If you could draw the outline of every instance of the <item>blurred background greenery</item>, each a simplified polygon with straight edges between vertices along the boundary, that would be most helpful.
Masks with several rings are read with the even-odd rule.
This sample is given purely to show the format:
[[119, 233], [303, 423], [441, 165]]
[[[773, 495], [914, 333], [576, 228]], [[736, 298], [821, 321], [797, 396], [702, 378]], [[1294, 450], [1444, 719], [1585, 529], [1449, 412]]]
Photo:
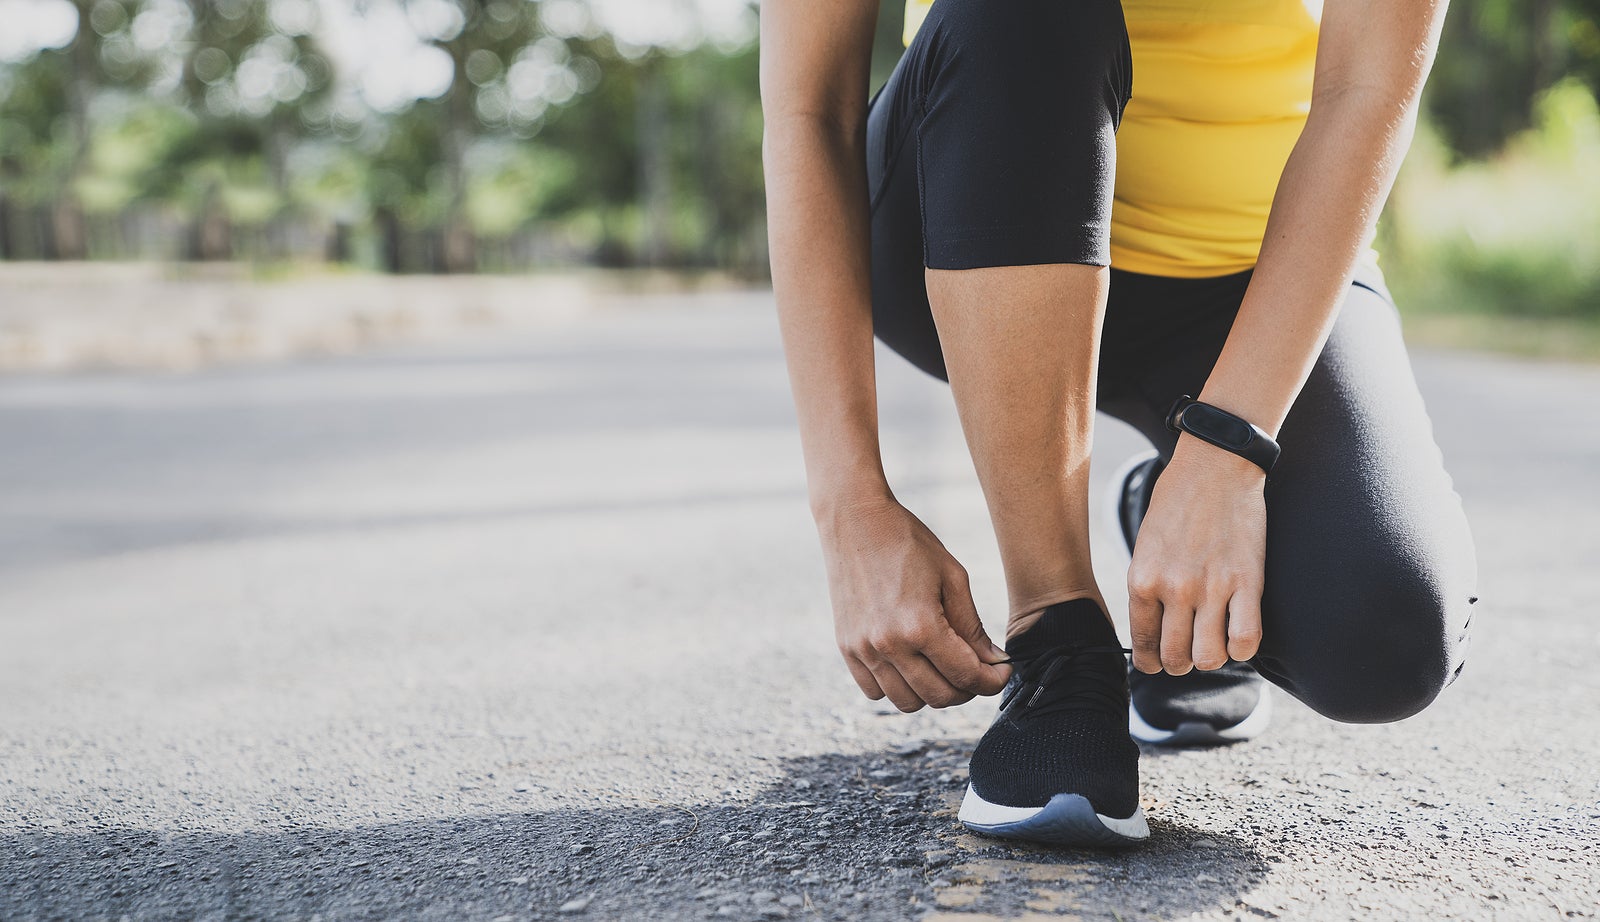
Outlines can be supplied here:
[[[246, 263], [268, 273], [342, 267], [394, 273], [502, 273], [579, 265], [717, 271], [759, 280], [766, 272], [754, 4], [748, 0], [0, 0], [0, 260], [143, 260]], [[1455, 0], [1426, 102], [1427, 119], [1381, 229], [1384, 264], [1413, 324], [1429, 338], [1557, 354], [1600, 355], [1600, 0]], [[899, 52], [900, 3], [887, 0], [880, 21], [875, 80], [885, 78]]]

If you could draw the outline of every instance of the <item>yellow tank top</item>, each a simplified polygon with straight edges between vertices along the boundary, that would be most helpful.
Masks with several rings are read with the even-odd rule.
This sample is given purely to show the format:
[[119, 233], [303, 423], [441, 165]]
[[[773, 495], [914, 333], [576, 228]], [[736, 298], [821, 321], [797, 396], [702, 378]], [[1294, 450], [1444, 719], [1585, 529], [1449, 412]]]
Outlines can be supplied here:
[[[1117, 171], [1111, 233], [1112, 264], [1119, 269], [1162, 276], [1199, 277], [1221, 275], [1253, 267], [1257, 259], [1277, 182], [1309, 112], [1322, 0], [1122, 0], [1133, 56], [1134, 90], [1119, 131]], [[935, 0], [908, 0], [904, 39], [908, 45]]]

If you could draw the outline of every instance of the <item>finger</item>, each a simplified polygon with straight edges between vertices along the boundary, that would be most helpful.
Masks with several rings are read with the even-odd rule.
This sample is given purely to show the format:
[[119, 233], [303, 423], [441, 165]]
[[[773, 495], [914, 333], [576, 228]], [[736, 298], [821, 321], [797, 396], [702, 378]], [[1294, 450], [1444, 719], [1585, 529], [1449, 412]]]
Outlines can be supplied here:
[[922, 655], [948, 684], [970, 695], [995, 695], [1003, 689], [1010, 676], [1010, 667], [986, 663], [971, 644], [960, 636], [958, 630], [952, 627], [937, 633], [922, 651]]
[[1215, 601], [1208, 599], [1197, 611], [1193, 622], [1192, 663], [1197, 670], [1209, 671], [1221, 668], [1228, 660], [1227, 637], [1228, 614], [1226, 596]]
[[950, 630], [936, 635], [922, 652], [945, 678], [958, 688], [975, 694], [990, 695], [998, 693], [1009, 679], [1011, 671], [1009, 666], [995, 665], [1009, 659], [1005, 651], [993, 642], [986, 631], [973, 601], [965, 571], [959, 569], [946, 580], [942, 593], [944, 614]]
[[1228, 651], [1231, 658], [1244, 663], [1257, 655], [1262, 638], [1261, 593], [1260, 588], [1252, 586], [1235, 592], [1230, 600], [1228, 608], [1229, 612], [1227, 631], [1228, 637]]
[[971, 701], [973, 694], [957, 688], [947, 681], [928, 659], [921, 655], [913, 653], [894, 658], [891, 662], [912, 690], [922, 701], [935, 708], [942, 708]]
[[941, 708], [963, 704], [975, 698], [975, 693], [956, 686], [944, 676], [926, 655], [915, 655], [906, 658], [904, 662], [898, 664], [901, 674], [912, 688], [932, 707]]
[[1161, 664], [1167, 673], [1176, 676], [1188, 673], [1193, 668], [1192, 651], [1195, 612], [1187, 606], [1177, 607], [1163, 604], [1160, 651]]
[[851, 654], [845, 653], [844, 657], [847, 667], [855, 681], [866, 696], [872, 700], [880, 700], [885, 697], [885, 693], [875, 679], [872, 672], [861, 661]]
[[910, 713], [919, 710], [925, 705], [925, 701], [916, 694], [904, 680], [893, 664], [887, 661], [880, 661], [869, 665], [873, 677], [888, 699], [902, 712]]
[[1163, 610], [1159, 601], [1153, 595], [1148, 595], [1130, 586], [1129, 611], [1130, 635], [1133, 649], [1132, 660], [1136, 669], [1148, 675], [1161, 672], [1160, 645], [1162, 633]]

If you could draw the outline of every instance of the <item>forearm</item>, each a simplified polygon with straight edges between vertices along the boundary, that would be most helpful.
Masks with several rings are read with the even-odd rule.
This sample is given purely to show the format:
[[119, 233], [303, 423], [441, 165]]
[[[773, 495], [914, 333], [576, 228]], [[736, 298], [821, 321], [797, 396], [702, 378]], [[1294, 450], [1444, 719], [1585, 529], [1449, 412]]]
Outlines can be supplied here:
[[[1323, 6], [1310, 116], [1279, 181], [1258, 262], [1227, 340], [1199, 398], [1247, 419], [1276, 435], [1318, 358], [1346, 294], [1354, 265], [1370, 238], [1412, 134], [1419, 96], [1436, 49], [1446, 0], [1328, 0]], [[1228, 657], [1242, 662], [1257, 655], [1262, 637], [1261, 603], [1265, 585], [1267, 518], [1264, 472], [1247, 460], [1188, 435], [1181, 438], [1152, 496], [1129, 569], [1130, 617], [1136, 667], [1146, 672], [1220, 663], [1223, 640]]]
[[[1410, 135], [1410, 109], [1349, 96], [1313, 112], [1280, 181], [1260, 259], [1224, 348], [1199, 398], [1241, 416], [1276, 435], [1319, 354], [1336, 317], [1355, 261], [1367, 243]], [[1136, 667], [1145, 672], [1218, 667], [1229, 658], [1244, 662], [1257, 654], [1262, 635], [1261, 611], [1266, 549], [1265, 472], [1246, 459], [1190, 436], [1182, 437], [1153, 496], [1129, 570], [1130, 618]]]
[[1396, 101], [1381, 92], [1353, 92], [1313, 107], [1313, 112], [1280, 180], [1258, 263], [1229, 338], [1199, 398], [1235, 413], [1276, 434], [1311, 370], [1334, 323], [1356, 261], [1370, 241], [1379, 214], [1411, 138], [1415, 115], [1414, 103]]
[[1228, 340], [1200, 398], [1240, 415], [1276, 434], [1317, 359], [1334, 322], [1356, 260], [1369, 241], [1413, 134], [1420, 96], [1436, 52], [1447, 0], [1331, 0], [1324, 4], [1312, 103], [1306, 125], [1280, 178], [1257, 266]]
[[764, 140], [771, 259], [780, 326], [797, 414], [813, 511], [820, 522], [837, 507], [888, 495], [879, 448], [870, 289], [869, 232], [864, 148], [860, 127], [819, 116], [800, 114], [769, 118]]

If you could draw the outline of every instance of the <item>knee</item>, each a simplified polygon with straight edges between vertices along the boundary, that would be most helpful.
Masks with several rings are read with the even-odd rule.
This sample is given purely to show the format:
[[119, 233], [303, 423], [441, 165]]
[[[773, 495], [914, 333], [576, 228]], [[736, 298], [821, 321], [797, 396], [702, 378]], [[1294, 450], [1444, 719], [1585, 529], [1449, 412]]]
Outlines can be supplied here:
[[1301, 699], [1324, 717], [1344, 723], [1385, 723], [1399, 721], [1418, 714], [1432, 704], [1448, 683], [1451, 676], [1450, 670], [1440, 667], [1439, 646], [1418, 644], [1409, 648], [1392, 649], [1347, 665], [1339, 674], [1336, 682], [1310, 692]]
[[1428, 707], [1460, 672], [1465, 652], [1473, 596], [1414, 573], [1390, 574], [1366, 581], [1361, 590], [1340, 601], [1342, 612], [1323, 610], [1322, 634], [1311, 647], [1298, 650], [1303, 662], [1290, 667], [1285, 687], [1310, 707], [1330, 719], [1348, 723], [1389, 723], [1411, 717]]

